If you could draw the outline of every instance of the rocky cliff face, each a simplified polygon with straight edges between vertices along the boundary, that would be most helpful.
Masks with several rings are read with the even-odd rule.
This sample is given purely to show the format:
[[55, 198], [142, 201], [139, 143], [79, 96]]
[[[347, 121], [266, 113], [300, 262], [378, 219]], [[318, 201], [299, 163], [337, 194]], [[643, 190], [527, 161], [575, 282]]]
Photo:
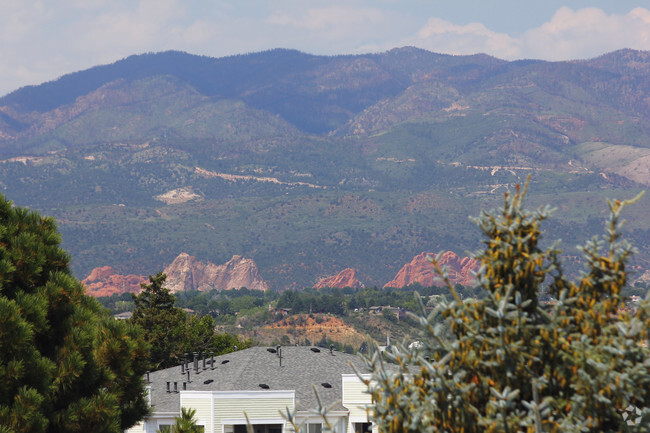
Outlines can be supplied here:
[[[425, 287], [436, 285], [442, 285], [441, 281], [436, 281], [437, 275], [433, 266], [425, 257], [430, 256], [435, 257], [437, 254], [424, 252], [415, 257], [411, 262], [405, 265], [398, 273], [395, 278], [387, 283], [384, 287], [391, 287], [400, 288], [413, 283], [418, 283]], [[440, 267], [447, 266], [450, 280], [453, 284], [472, 285], [475, 281], [471, 271], [477, 272], [479, 265], [478, 260], [467, 257], [461, 258], [451, 251], [447, 251], [442, 256], [440, 263]]]
[[113, 268], [108, 266], [93, 269], [90, 275], [82, 281], [86, 288], [86, 294], [90, 296], [101, 297], [110, 296], [114, 294], [119, 294], [127, 292], [137, 293], [141, 290], [140, 283], [147, 282], [147, 277], [136, 275], [122, 275], [116, 274]]
[[167, 276], [165, 287], [174, 292], [193, 290], [228, 289], [245, 287], [256, 290], [268, 290], [268, 284], [260, 277], [256, 263], [253, 260], [236, 255], [229, 261], [222, 265], [201, 262], [186, 253], [182, 253], [163, 271]]
[[321, 289], [326, 287], [337, 288], [351, 287], [354, 288], [363, 288], [366, 286], [358, 280], [356, 276], [356, 270], [352, 268], [347, 268], [342, 271], [336, 275], [332, 276], [322, 279], [316, 284], [313, 287], [317, 289]]

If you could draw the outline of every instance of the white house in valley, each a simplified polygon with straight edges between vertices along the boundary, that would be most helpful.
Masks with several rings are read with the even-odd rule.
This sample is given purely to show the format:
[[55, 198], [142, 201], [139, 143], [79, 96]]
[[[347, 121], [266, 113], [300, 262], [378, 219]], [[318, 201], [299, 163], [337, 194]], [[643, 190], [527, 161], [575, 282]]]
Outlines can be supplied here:
[[276, 348], [255, 347], [215, 357], [196, 354], [181, 365], [148, 374], [147, 382], [152, 414], [144, 421], [129, 429], [128, 433], [154, 433], [163, 426], [174, 424], [174, 418], [180, 415], [182, 407], [196, 409], [195, 417], [206, 433], [247, 433], [247, 418], [256, 433], [276, 433], [293, 432], [293, 427], [279, 414], [288, 410], [295, 412], [298, 423], [304, 423], [301, 433], [321, 433], [324, 429], [323, 419], [314, 413], [317, 406], [314, 387], [318, 393], [323, 406], [329, 407], [328, 420], [338, 433], [377, 433], [369, 421], [367, 410], [371, 403], [371, 396], [365, 392], [366, 387], [354, 370], [363, 371], [364, 367], [358, 356], [321, 348], [298, 346], [288, 346]]

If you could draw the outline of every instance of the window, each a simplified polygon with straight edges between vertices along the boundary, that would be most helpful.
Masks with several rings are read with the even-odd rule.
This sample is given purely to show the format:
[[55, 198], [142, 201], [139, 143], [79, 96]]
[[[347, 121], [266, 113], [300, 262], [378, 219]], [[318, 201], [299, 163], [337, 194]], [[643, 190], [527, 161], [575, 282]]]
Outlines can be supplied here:
[[372, 424], [370, 423], [355, 423], [354, 426], [354, 432], [357, 433], [368, 433], [372, 432]]
[[308, 423], [310, 424], [305, 424], [301, 427], [300, 432], [301, 433], [322, 433], [322, 424], [320, 423]]

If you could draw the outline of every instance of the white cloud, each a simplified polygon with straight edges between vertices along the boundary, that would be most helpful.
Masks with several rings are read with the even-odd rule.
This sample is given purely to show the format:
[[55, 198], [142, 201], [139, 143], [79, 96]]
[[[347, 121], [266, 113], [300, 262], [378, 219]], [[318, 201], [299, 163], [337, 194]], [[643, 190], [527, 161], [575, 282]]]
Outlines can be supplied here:
[[573, 10], [567, 7], [562, 7], [556, 11], [549, 21], [516, 37], [492, 31], [479, 23], [459, 25], [437, 18], [432, 18], [414, 36], [400, 40], [400, 45], [413, 45], [437, 52], [452, 54], [469, 54], [483, 52], [500, 58], [509, 59], [532, 58], [550, 60], [565, 60], [591, 57], [622, 48], [650, 50], [650, 11], [644, 8], [638, 7], [625, 14], [608, 14], [597, 8], [588, 8]]
[[528, 54], [528, 57], [537, 57], [552, 60], [561, 60], [591, 57], [622, 48], [650, 49], [650, 11], [643, 8], [636, 8], [626, 14], [614, 14], [608, 15], [598, 8], [586, 8], [575, 11], [564, 6], [554, 14], [550, 21], [537, 28], [527, 31], [521, 39], [522, 45], [522, 54]]
[[402, 40], [399, 45], [412, 45], [427, 49], [435, 52], [462, 55], [480, 53], [499, 53], [499, 57], [510, 57], [516, 55], [518, 48], [518, 40], [504, 33], [498, 33], [490, 30], [480, 23], [472, 23], [465, 25], [457, 25], [438, 18], [431, 18], [424, 27], [419, 30], [416, 36]]

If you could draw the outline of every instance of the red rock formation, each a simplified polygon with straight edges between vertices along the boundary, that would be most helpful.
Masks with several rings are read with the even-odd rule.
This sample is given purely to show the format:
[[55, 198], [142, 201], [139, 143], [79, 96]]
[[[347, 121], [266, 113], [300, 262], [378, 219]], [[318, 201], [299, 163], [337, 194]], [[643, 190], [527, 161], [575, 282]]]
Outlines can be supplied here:
[[321, 289], [326, 287], [337, 288], [351, 287], [354, 288], [363, 288], [366, 286], [358, 280], [356, 276], [356, 270], [352, 268], [347, 268], [342, 271], [336, 275], [332, 276], [322, 279], [316, 284], [313, 287], [317, 289]]
[[[398, 273], [394, 279], [387, 283], [384, 287], [393, 287], [400, 288], [416, 282], [425, 287], [436, 285], [442, 285], [443, 283], [437, 280], [437, 275], [433, 266], [426, 258], [428, 256], [436, 257], [436, 254], [423, 252], [402, 268]], [[447, 266], [450, 280], [453, 284], [459, 283], [463, 285], [472, 285], [475, 281], [471, 271], [477, 272], [479, 266], [479, 261], [468, 257], [461, 258], [451, 251], [448, 251], [443, 254], [439, 263], [441, 267]]]
[[86, 288], [86, 294], [90, 296], [99, 297], [110, 296], [114, 294], [119, 294], [128, 292], [133, 293], [137, 293], [141, 290], [140, 283], [148, 281], [148, 277], [136, 275], [122, 275], [116, 274], [113, 268], [108, 266], [93, 269], [90, 275], [82, 281]]
[[268, 285], [259, 275], [257, 266], [254, 260], [235, 255], [230, 261], [222, 265], [216, 265], [210, 262], [204, 263], [185, 253], [181, 253], [164, 271], [167, 277], [165, 286], [173, 292], [192, 290], [229, 289], [245, 287], [256, 290], [268, 290]]

